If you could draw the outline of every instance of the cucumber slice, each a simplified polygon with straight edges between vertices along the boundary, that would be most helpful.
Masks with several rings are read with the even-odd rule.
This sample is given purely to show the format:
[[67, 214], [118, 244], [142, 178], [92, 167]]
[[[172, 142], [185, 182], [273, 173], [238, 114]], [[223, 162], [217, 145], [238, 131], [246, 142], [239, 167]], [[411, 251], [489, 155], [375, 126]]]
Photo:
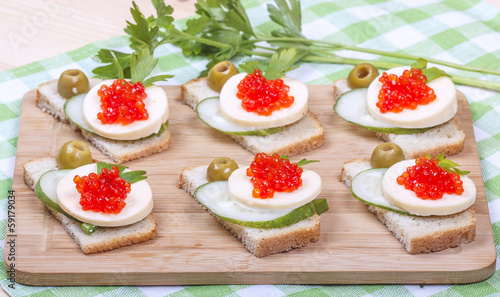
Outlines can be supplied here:
[[351, 192], [354, 197], [365, 204], [374, 206], [403, 215], [415, 216], [404, 210], [389, 203], [383, 194], [382, 187], [382, 180], [384, 175], [388, 168], [378, 168], [374, 169], [369, 169], [361, 172], [354, 177], [351, 183]]
[[196, 109], [199, 118], [209, 126], [215, 129], [227, 134], [240, 135], [245, 135], [264, 136], [274, 134], [279, 132], [283, 130], [285, 126], [276, 127], [265, 129], [258, 129], [241, 125], [228, 121], [222, 114], [219, 107], [219, 97], [211, 97], [205, 99], [201, 101], [197, 104]]
[[52, 170], [45, 173], [41, 176], [37, 183], [35, 187], [35, 193], [38, 198], [48, 207], [76, 221], [80, 221], [70, 215], [66, 212], [59, 206], [57, 197], [56, 192], [57, 186], [60, 180], [73, 169], [68, 169], [66, 170]]
[[243, 206], [233, 201], [227, 189], [227, 181], [217, 181], [201, 185], [195, 192], [195, 198], [204, 206], [216, 215], [229, 222], [243, 226], [263, 229], [278, 228], [291, 225], [312, 216], [316, 213], [322, 213], [328, 209], [325, 199], [316, 199], [296, 209], [290, 210], [254, 210]]
[[82, 108], [85, 97], [87, 93], [83, 93], [73, 97], [64, 104], [64, 111], [67, 117], [76, 125], [81, 129], [95, 134], [92, 130], [86, 123], [84, 119], [83, 112], [83, 108]]
[[338, 98], [334, 106], [334, 109], [337, 114], [345, 120], [351, 123], [361, 126], [370, 131], [397, 134], [411, 134], [422, 133], [434, 127], [420, 128], [403, 128], [380, 121], [369, 114], [366, 104], [367, 88], [358, 88], [345, 93]]
[[[87, 93], [83, 93], [73, 97], [64, 104], [64, 111], [66, 115], [70, 120], [72, 122], [76, 125], [81, 129], [94, 134], [97, 135], [86, 123], [84, 119], [82, 108], [85, 97]], [[166, 122], [162, 124], [158, 133], [154, 133], [138, 140], [147, 138], [163, 133], [168, 127], [169, 121], [168, 123], [168, 119]]]

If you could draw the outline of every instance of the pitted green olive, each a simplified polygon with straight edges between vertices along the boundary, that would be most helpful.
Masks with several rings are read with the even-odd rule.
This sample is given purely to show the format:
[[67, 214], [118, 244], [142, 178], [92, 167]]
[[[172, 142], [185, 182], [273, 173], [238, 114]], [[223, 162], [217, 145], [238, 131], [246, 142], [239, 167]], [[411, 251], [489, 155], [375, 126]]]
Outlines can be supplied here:
[[65, 99], [69, 99], [74, 96], [83, 93], [88, 92], [90, 89], [89, 81], [86, 75], [81, 71], [77, 69], [70, 69], [63, 72], [60, 76], [58, 81], [57, 90], [60, 95]]
[[372, 153], [370, 163], [372, 168], [389, 168], [394, 164], [405, 159], [404, 153], [400, 147], [394, 143], [386, 142], [387, 143], [382, 143], [377, 146]]
[[233, 171], [239, 168], [236, 162], [230, 158], [226, 157], [220, 157], [213, 160], [209, 166], [207, 170], [207, 180], [210, 182], [215, 181], [228, 180], [229, 176], [231, 175]]
[[348, 85], [351, 89], [362, 88], [368, 87], [372, 82], [379, 74], [378, 69], [371, 64], [367, 63], [363, 63], [354, 67], [349, 74], [347, 80]]
[[87, 145], [83, 142], [74, 140], [75, 141], [70, 141], [62, 145], [58, 152], [56, 156], [56, 160], [57, 166], [61, 169], [73, 169], [85, 165], [90, 164], [93, 162], [91, 153]]
[[217, 92], [221, 91], [222, 87], [229, 78], [239, 73], [237, 69], [231, 62], [227, 61], [222, 61], [213, 66], [210, 71], [207, 77], [207, 83], [209, 87], [213, 90]]

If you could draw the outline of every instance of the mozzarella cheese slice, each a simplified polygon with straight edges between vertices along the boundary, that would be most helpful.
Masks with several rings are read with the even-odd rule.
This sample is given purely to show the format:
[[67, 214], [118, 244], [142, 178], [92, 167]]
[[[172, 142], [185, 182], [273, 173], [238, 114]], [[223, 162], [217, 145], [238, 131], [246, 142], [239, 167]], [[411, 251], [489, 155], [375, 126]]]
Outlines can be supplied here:
[[144, 100], [145, 107], [150, 117], [146, 120], [136, 121], [127, 125], [119, 124], [102, 124], [97, 117], [98, 112], [102, 112], [100, 98], [96, 92], [105, 84], [110, 86], [114, 80], [106, 80], [92, 88], [85, 97], [83, 105], [83, 113], [84, 119], [88, 126], [97, 134], [106, 138], [118, 140], [134, 140], [146, 137], [159, 131], [162, 125], [168, 120], [169, 114], [168, 100], [166, 95], [162, 88], [152, 85], [145, 88], [147, 96]]
[[231, 77], [224, 85], [220, 93], [220, 110], [225, 118], [232, 122], [250, 127], [259, 128], [267, 128], [283, 126], [293, 123], [301, 119], [308, 112], [308, 90], [306, 85], [294, 79], [285, 76], [281, 79], [290, 87], [289, 94], [294, 97], [294, 102], [290, 107], [281, 109], [273, 112], [270, 116], [263, 116], [253, 112], [249, 112], [244, 109], [241, 104], [242, 100], [236, 97], [238, 91], [237, 86], [242, 79], [248, 74], [240, 73]]
[[447, 215], [456, 213], [466, 209], [474, 203], [476, 196], [476, 188], [474, 182], [469, 178], [465, 176], [460, 176], [463, 183], [464, 192], [460, 195], [450, 194], [444, 194], [441, 199], [433, 200], [427, 200], [421, 199], [416, 196], [415, 192], [408, 190], [402, 185], [397, 184], [396, 179], [409, 167], [415, 165], [415, 160], [405, 160], [395, 164], [388, 169], [382, 180], [382, 189], [385, 197], [390, 203], [407, 211], [412, 214], [425, 216], [436, 215]]
[[71, 171], [64, 177], [61, 180], [57, 186], [56, 192], [58, 201], [62, 209], [79, 220], [85, 222], [99, 226], [110, 227], [114, 227], [127, 225], [135, 223], [143, 219], [152, 211], [153, 205], [152, 191], [148, 183], [144, 180], [131, 184], [131, 190], [125, 200], [126, 205], [119, 214], [108, 214], [99, 212], [95, 212], [90, 210], [84, 211], [79, 203], [81, 195], [77, 191], [73, 178], [77, 175], [83, 176], [92, 172], [97, 173], [97, 164], [89, 164], [77, 168]]
[[[426, 84], [434, 90], [436, 97], [434, 101], [426, 105], [419, 105], [415, 110], [405, 109], [401, 112], [397, 113], [391, 112], [382, 113], [376, 105], [378, 101], [378, 94], [383, 84], [378, 80], [380, 76], [372, 82], [368, 88], [367, 97], [367, 107], [370, 114], [375, 118], [381, 121], [403, 128], [423, 128], [435, 126], [443, 123], [453, 118], [457, 111], [457, 102], [456, 89], [452, 81], [447, 77], [439, 77]], [[389, 74], [395, 74], [399, 76], [405, 71], [411, 67], [397, 67], [386, 71]]]
[[246, 174], [247, 167], [235, 170], [230, 176], [228, 180], [228, 189], [231, 196], [235, 202], [252, 209], [279, 210], [295, 209], [311, 201], [319, 195], [322, 190], [322, 184], [321, 177], [313, 171], [304, 169], [302, 176], [302, 186], [292, 192], [275, 192], [273, 198], [263, 199], [252, 197], [252, 191], [254, 187], [250, 179]]

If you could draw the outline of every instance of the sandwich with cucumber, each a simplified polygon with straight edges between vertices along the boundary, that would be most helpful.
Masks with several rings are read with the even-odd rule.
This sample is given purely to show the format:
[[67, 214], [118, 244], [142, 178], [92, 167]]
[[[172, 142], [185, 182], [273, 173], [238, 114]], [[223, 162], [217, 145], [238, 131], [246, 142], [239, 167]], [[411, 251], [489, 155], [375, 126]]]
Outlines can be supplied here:
[[307, 246], [320, 239], [320, 214], [328, 210], [328, 205], [325, 199], [317, 198], [322, 189], [321, 177], [313, 171], [301, 167], [310, 162], [304, 159], [296, 163], [290, 162], [287, 157], [283, 156], [258, 153], [250, 166], [240, 166], [232, 159], [225, 157], [217, 158], [209, 165], [203, 165], [185, 168], [180, 175], [179, 187], [183, 189], [190, 195], [216, 219], [221, 225], [242, 242], [245, 248], [258, 258]]
[[408, 158], [416, 158], [424, 154], [436, 156], [440, 153], [449, 156], [460, 153], [464, 147], [465, 135], [459, 126], [455, 116], [457, 109], [457, 92], [453, 83], [445, 72], [434, 67], [428, 68], [426, 60], [420, 59], [410, 67], [399, 67], [391, 69], [379, 75], [378, 71], [372, 64], [360, 64], [353, 69], [347, 79], [340, 79], [333, 82], [335, 103], [334, 108], [336, 114], [347, 121], [374, 132], [382, 140], [395, 143], [401, 147]]
[[207, 77], [203, 77], [192, 80], [181, 86], [181, 99], [196, 111], [199, 118], [209, 126], [227, 135], [247, 150], [255, 154], [261, 152], [291, 156], [312, 150], [324, 144], [324, 131], [322, 125], [308, 107], [308, 89], [306, 85], [292, 78], [285, 76], [296, 59], [296, 52], [293, 48], [274, 54], [266, 67], [255, 61], [245, 63], [240, 65], [242, 73], [229, 61], [224, 61], [217, 64], [211, 69]]
[[23, 165], [24, 172], [23, 177], [27, 186], [33, 190], [40, 201], [44, 204], [55, 219], [59, 220], [66, 231], [74, 240], [85, 254], [97, 253], [144, 242], [154, 239], [156, 235], [156, 222], [152, 212], [153, 204], [153, 195], [150, 187], [146, 180], [145, 171], [133, 171], [124, 166], [100, 162], [94, 163], [87, 146], [82, 141], [70, 141], [62, 146], [56, 157], [45, 157], [31, 160]]
[[474, 240], [476, 233], [476, 217], [472, 206], [476, 197], [476, 188], [472, 180], [466, 176], [468, 172], [459, 170], [457, 164], [440, 154], [436, 157], [424, 155], [416, 159], [405, 159], [402, 149], [394, 143], [381, 143], [374, 151], [371, 158], [350, 160], [344, 163], [339, 179], [350, 189], [353, 197], [368, 206], [368, 210], [376, 216], [378, 220], [388, 228], [410, 254], [416, 254], [434, 252], [458, 246], [463, 243], [468, 243]]

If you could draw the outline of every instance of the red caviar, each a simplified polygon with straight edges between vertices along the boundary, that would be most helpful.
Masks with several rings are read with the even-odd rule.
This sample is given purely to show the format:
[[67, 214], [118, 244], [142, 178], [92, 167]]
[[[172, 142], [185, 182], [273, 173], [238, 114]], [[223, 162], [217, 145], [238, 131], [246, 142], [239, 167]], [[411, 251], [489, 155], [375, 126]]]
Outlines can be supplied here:
[[77, 191], [81, 194], [80, 202], [79, 202], [83, 210], [91, 210], [97, 212], [118, 214], [124, 208], [126, 204], [124, 201], [131, 190], [130, 183], [127, 182], [119, 176], [119, 168], [114, 165], [110, 171], [106, 168], [101, 169], [101, 174], [91, 173], [87, 176], [82, 176], [76, 175], [73, 180], [75, 182]]
[[287, 159], [281, 158], [277, 153], [270, 156], [264, 153], [258, 153], [251, 164], [246, 173], [250, 178], [254, 186], [252, 193], [253, 198], [262, 198], [260, 199], [274, 198], [274, 191], [283, 192], [292, 192], [302, 186], [302, 181], [301, 177], [303, 170], [302, 168], [298, 167], [296, 163], [292, 163]]
[[244, 79], [241, 80], [237, 87], [238, 88], [237, 97], [242, 100], [242, 107], [249, 112], [254, 112], [260, 115], [269, 116], [274, 111], [291, 106], [294, 101], [294, 97], [288, 94], [290, 87], [284, 83], [282, 79], [268, 80], [261, 75], [261, 69], [255, 69], [253, 73], [246, 75]]
[[400, 185], [404, 185], [406, 189], [414, 191], [418, 198], [436, 200], [442, 198], [444, 193], [460, 195], [464, 192], [463, 183], [457, 173], [449, 172], [438, 166], [439, 160], [433, 156], [430, 160], [426, 155], [416, 160], [416, 165], [408, 167], [397, 179], [397, 183]]
[[379, 80], [382, 84], [382, 88], [379, 92], [377, 106], [382, 113], [391, 112], [398, 113], [405, 109], [415, 110], [420, 105], [425, 105], [435, 100], [436, 96], [433, 89], [426, 85], [426, 76], [422, 74], [422, 70], [420, 69], [411, 68], [411, 70], [405, 70], [401, 76], [399, 76], [392, 74], [383, 73]]
[[141, 82], [134, 83], [121, 79], [117, 79], [109, 87], [106, 85], [102, 85], [98, 92], [100, 98], [102, 112], [98, 113], [97, 117], [101, 122], [103, 124], [112, 124], [119, 123], [126, 125], [139, 120], [147, 120], [149, 116], [143, 101], [147, 96], [145, 89]]

